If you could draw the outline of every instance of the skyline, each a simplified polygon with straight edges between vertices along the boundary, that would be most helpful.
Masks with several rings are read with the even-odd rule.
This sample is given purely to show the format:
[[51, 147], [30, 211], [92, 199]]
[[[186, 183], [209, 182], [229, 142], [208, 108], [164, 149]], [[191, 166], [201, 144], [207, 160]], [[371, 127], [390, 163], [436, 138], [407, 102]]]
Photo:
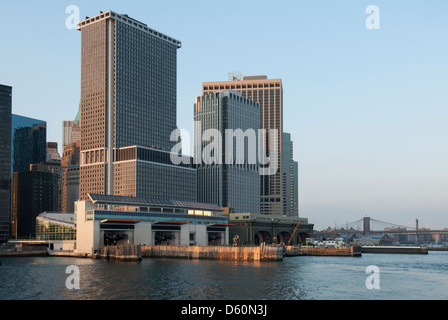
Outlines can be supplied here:
[[[284, 131], [290, 133], [294, 142], [294, 159], [299, 162], [299, 212], [319, 229], [357, 220], [365, 215], [399, 224], [415, 219], [444, 227], [448, 227], [448, 203], [446, 195], [448, 182], [446, 139], [448, 135], [445, 126], [448, 114], [443, 108], [448, 100], [445, 94], [448, 46], [440, 41], [448, 29], [448, 23], [445, 17], [448, 5], [440, 1], [437, 6], [427, 8], [420, 4], [399, 1], [392, 5], [382, 1], [352, 1], [350, 5], [342, 6], [326, 1], [324, 6], [286, 2], [292, 10], [280, 11], [281, 7], [257, 12], [263, 16], [279, 14], [275, 23], [259, 25], [257, 15], [251, 16], [244, 10], [253, 7], [255, 2], [237, 4], [242, 11], [219, 4], [203, 9], [201, 19], [195, 19], [198, 8], [178, 1], [174, 11], [164, 14], [173, 5], [159, 4], [141, 5], [154, 10], [146, 12], [133, 3], [124, 6], [116, 2], [99, 2], [94, 5], [81, 1], [43, 7], [26, 1], [19, 4], [4, 4], [9, 14], [0, 24], [3, 30], [10, 24], [17, 25], [16, 33], [1, 33], [0, 40], [7, 48], [0, 53], [0, 84], [13, 86], [13, 113], [47, 121], [48, 127], [47, 141], [57, 141], [60, 149], [62, 141], [62, 120], [73, 120], [76, 115], [80, 92], [80, 32], [65, 28], [66, 7], [71, 4], [79, 6], [82, 18], [109, 10], [127, 14], [183, 42], [178, 54], [178, 88], [177, 120], [179, 127], [193, 133], [193, 106], [195, 97], [200, 95], [202, 82], [227, 80], [227, 72], [242, 71], [244, 75], [265, 74], [271, 79], [282, 78], [284, 89]], [[367, 30], [364, 24], [366, 18], [365, 7], [375, 3], [381, 10], [381, 30]], [[236, 18], [233, 26], [220, 25], [227, 15]], [[20, 25], [12, 21], [19, 11], [22, 17]], [[220, 9], [220, 15], [210, 17], [206, 14]], [[214, 20], [218, 28], [203, 28]], [[240, 31], [249, 29], [247, 39]], [[294, 12], [300, 15], [296, 22], [292, 16]], [[253, 31], [254, 22], [259, 30], [259, 34]], [[11, 41], [24, 36], [26, 41]], [[33, 9], [22, 10], [26, 3]], [[325, 52], [329, 45], [337, 46]], [[232, 44], [241, 50], [232, 50]]]

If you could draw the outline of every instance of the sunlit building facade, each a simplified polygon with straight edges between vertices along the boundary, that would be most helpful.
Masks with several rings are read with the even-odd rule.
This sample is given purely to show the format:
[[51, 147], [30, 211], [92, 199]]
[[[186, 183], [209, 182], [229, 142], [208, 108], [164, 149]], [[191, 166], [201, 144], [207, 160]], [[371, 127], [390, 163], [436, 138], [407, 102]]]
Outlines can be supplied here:
[[177, 70], [177, 51], [181, 46], [180, 42], [172, 38], [150, 28], [145, 24], [127, 16], [108, 11], [80, 22], [77, 29], [81, 31], [81, 108], [80, 185], [80, 200], [88, 200], [88, 193], [158, 198], [162, 197], [172, 199], [196, 201], [196, 172], [188, 159], [186, 165], [175, 165], [170, 160], [170, 152], [177, 141], [170, 141], [171, 133], [176, 130]]
[[75, 240], [76, 238], [76, 232], [74, 220], [74, 214], [56, 213], [51, 213], [43, 212], [37, 216], [36, 221], [36, 240], [43, 240], [48, 241]]

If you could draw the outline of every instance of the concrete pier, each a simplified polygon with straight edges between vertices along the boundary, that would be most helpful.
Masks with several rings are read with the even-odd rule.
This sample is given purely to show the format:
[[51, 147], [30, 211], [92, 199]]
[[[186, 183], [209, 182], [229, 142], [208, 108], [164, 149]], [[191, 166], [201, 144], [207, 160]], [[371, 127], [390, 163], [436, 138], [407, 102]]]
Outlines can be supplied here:
[[48, 255], [47, 252], [48, 251], [25, 251], [21, 252], [0, 252], [0, 257], [5, 257], [3, 258], [10, 257], [43, 257]]
[[361, 256], [361, 247], [357, 246], [344, 247], [336, 248], [328, 248], [305, 246], [285, 246], [285, 256], [289, 257], [292, 256], [338, 256], [357, 257]]
[[142, 246], [142, 256], [149, 258], [172, 258], [195, 259], [223, 260], [234, 261], [279, 261], [283, 260], [283, 247], [279, 246], [271, 246], [263, 244], [259, 246], [229, 247], [231, 246], [165, 246], [161, 245], [155, 246]]
[[421, 247], [399, 246], [362, 246], [361, 252], [364, 253], [376, 253], [397, 254], [428, 254], [428, 248], [426, 247]]
[[145, 246], [135, 245], [113, 246], [105, 247], [98, 252], [93, 254], [78, 253], [65, 251], [50, 251], [48, 255], [53, 256], [82, 258], [97, 259], [103, 259], [123, 261], [137, 261], [143, 258], [167, 258], [190, 259], [218, 260], [237, 261], [279, 261], [283, 260], [284, 250], [283, 246], [261, 244], [260, 246], [242, 246], [238, 247], [226, 246], [192, 246], [170, 245], [149, 245]]
[[117, 246], [107, 246], [100, 250], [97, 256], [98, 258], [125, 261], [138, 261], [142, 259], [142, 255], [141, 246], [137, 245], [119, 245]]

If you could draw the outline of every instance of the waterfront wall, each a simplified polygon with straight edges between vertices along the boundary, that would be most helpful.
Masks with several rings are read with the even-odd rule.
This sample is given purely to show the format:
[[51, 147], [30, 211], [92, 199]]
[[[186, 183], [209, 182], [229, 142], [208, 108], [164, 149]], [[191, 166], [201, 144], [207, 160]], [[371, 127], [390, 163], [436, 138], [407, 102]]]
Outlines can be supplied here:
[[46, 256], [48, 255], [46, 250], [44, 251], [26, 251], [14, 252], [12, 251], [8, 252], [4, 251], [0, 251], [0, 257], [41, 257]]
[[285, 255], [288, 256], [351, 256], [356, 257], [361, 256], [361, 247], [357, 246], [344, 247], [336, 248], [330, 248], [299, 246], [285, 246]]
[[428, 251], [448, 251], [448, 247], [428, 247]]
[[137, 261], [142, 259], [142, 255], [141, 246], [137, 245], [119, 245], [117, 246], [107, 246], [100, 250], [100, 251], [96, 256], [96, 258], [109, 259], [125, 261]]
[[279, 261], [283, 260], [283, 247], [279, 246], [267, 246], [263, 244], [259, 246], [229, 247], [231, 246], [166, 246], [162, 245], [154, 246], [142, 246], [141, 250], [143, 257], [152, 258], [172, 258], [195, 259], [225, 260], [238, 261]]
[[428, 254], [428, 248], [426, 247], [418, 247], [398, 246], [363, 246], [361, 251], [363, 252], [361, 253], [377, 253], [398, 254]]

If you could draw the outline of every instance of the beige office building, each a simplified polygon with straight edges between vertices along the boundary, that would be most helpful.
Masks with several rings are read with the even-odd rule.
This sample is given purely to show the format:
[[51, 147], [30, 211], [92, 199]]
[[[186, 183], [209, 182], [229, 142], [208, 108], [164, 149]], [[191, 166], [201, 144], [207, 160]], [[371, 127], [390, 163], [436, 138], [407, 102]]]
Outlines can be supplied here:
[[180, 42], [148, 27], [147, 25], [124, 14], [108, 11], [82, 21], [78, 25], [81, 35], [81, 107], [80, 186], [80, 200], [88, 200], [88, 194], [100, 194], [196, 201], [196, 173], [191, 160], [186, 164], [176, 165], [171, 162], [171, 149], [177, 143], [170, 140], [172, 131], [177, 129], [176, 109], [177, 105], [177, 51], [181, 46]]

